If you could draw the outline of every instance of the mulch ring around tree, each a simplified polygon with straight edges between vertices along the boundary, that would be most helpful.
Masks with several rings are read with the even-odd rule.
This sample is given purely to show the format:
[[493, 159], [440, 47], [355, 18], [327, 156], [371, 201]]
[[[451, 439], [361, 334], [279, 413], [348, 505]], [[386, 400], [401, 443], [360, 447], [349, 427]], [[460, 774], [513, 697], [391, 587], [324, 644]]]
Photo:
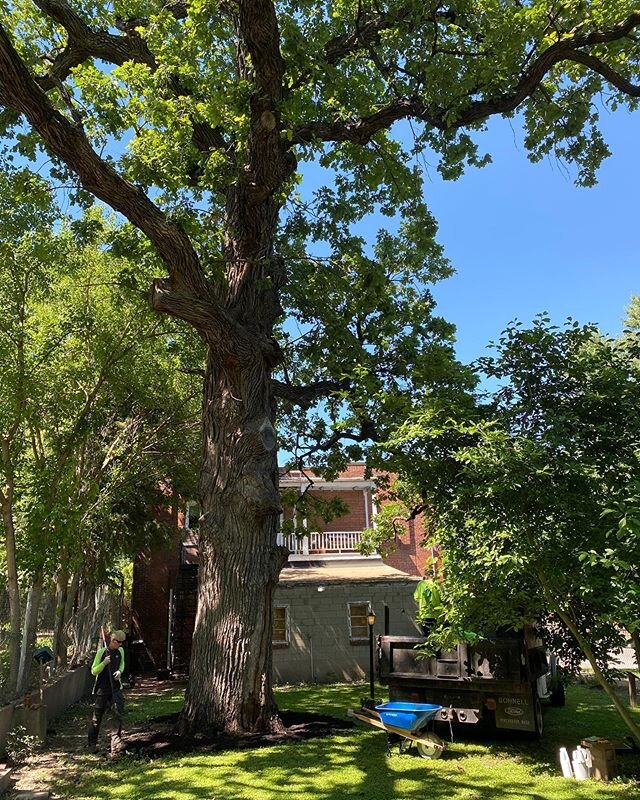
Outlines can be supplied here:
[[173, 753], [200, 752], [216, 752], [241, 749], [250, 749], [331, 736], [339, 732], [351, 730], [354, 726], [352, 722], [320, 714], [286, 711], [280, 711], [279, 717], [284, 727], [283, 732], [264, 734], [247, 734], [235, 736], [222, 733], [209, 736], [197, 734], [193, 736], [183, 736], [176, 733], [178, 714], [169, 715], [155, 718], [129, 728], [124, 735], [122, 748], [128, 755], [153, 757]]

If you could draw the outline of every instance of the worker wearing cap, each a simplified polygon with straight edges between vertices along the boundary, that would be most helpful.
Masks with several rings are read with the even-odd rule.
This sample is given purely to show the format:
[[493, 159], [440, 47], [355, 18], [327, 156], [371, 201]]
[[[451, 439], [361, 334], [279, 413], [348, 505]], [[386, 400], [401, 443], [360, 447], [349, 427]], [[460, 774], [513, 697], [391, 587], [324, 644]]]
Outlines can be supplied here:
[[121, 741], [122, 720], [124, 709], [124, 698], [122, 692], [122, 683], [121, 679], [125, 664], [123, 644], [127, 635], [119, 629], [110, 634], [109, 645], [98, 649], [90, 671], [95, 678], [93, 692], [95, 700], [88, 736], [88, 744], [90, 752], [95, 752], [102, 718], [107, 710], [112, 707], [112, 721], [111, 752], [115, 754]]

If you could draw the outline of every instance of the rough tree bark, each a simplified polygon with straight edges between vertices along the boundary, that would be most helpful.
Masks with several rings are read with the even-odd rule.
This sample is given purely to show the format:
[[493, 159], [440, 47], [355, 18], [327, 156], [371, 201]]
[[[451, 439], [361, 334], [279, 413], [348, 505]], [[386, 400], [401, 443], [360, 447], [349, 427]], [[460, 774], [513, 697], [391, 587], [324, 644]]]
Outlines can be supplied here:
[[2, 497], [2, 514], [4, 529], [6, 560], [7, 589], [9, 601], [10, 628], [8, 637], [9, 645], [9, 673], [4, 689], [6, 695], [11, 696], [15, 693], [17, 684], [20, 654], [21, 632], [21, 609], [18, 574], [17, 570], [15, 530], [11, 504], [12, 489], [9, 485]]
[[22, 642], [20, 650], [20, 659], [16, 691], [19, 695], [27, 688], [32, 665], [32, 653], [36, 640], [38, 617], [40, 608], [43, 586], [42, 576], [38, 575], [33, 580], [28, 592], [22, 636]]
[[210, 354], [205, 386], [205, 403], [210, 409], [204, 420], [205, 451], [201, 482], [200, 557], [198, 603], [188, 690], [181, 725], [184, 732], [223, 726], [228, 731], [266, 730], [274, 725], [274, 707], [271, 689], [271, 613], [272, 599], [282, 562], [276, 547], [279, 512], [278, 478], [268, 374], [261, 363], [243, 368], [218, 362], [214, 354]]
[[296, 168], [279, 133], [278, 103], [281, 97], [284, 65], [279, 52], [279, 36], [273, 4], [268, 0], [239, 3], [235, 24], [239, 34], [238, 71], [246, 79], [252, 78], [257, 88], [251, 99], [251, 131], [247, 142], [245, 176], [227, 192], [225, 255], [227, 259], [227, 279], [222, 305], [240, 323], [241, 337], [230, 335], [225, 345], [228, 354], [222, 357], [215, 341], [210, 344], [204, 386], [203, 421], [203, 460], [200, 479], [199, 570], [198, 608], [193, 641], [189, 686], [181, 719], [184, 732], [219, 726], [230, 732], [265, 731], [277, 725], [271, 687], [271, 622], [273, 593], [286, 555], [276, 545], [280, 509], [272, 373], [281, 356], [272, 336], [274, 323], [281, 310], [277, 296], [283, 280], [282, 264], [274, 257], [273, 244], [280, 211], [273, 194]]
[[65, 626], [67, 618], [69, 590], [69, 571], [67, 567], [62, 565], [56, 579], [56, 601], [54, 625], [53, 640], [53, 648], [55, 668], [66, 667], [67, 663], [67, 638], [65, 632]]

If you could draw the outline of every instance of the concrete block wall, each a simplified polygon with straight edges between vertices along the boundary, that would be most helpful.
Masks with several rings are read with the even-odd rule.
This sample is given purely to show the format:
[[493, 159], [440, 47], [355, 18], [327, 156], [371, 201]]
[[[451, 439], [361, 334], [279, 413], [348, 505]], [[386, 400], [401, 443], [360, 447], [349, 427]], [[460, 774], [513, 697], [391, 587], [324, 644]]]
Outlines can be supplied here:
[[367, 678], [369, 673], [369, 641], [351, 641], [349, 634], [349, 603], [365, 602], [371, 604], [376, 614], [374, 636], [384, 633], [385, 605], [389, 608], [390, 625], [389, 633], [399, 635], [414, 635], [418, 632], [414, 622], [416, 607], [413, 597], [416, 581], [411, 579], [405, 581], [396, 579], [387, 581], [360, 581], [320, 584], [316, 583], [281, 583], [275, 592], [274, 606], [284, 605], [288, 607], [290, 632], [290, 642], [288, 646], [273, 645], [273, 674], [275, 683], [322, 682], [349, 682]]
[[[52, 720], [58, 718], [71, 706], [90, 694], [94, 680], [91, 675], [89, 665], [83, 665], [74, 670], [67, 672], [64, 676], [53, 683], [45, 686], [44, 691], [44, 703], [47, 709], [47, 719]], [[38, 697], [37, 693], [33, 692], [32, 696], [33, 700]]]
[[[37, 735], [43, 740], [48, 723], [57, 718], [67, 709], [90, 694], [93, 681], [87, 664], [75, 670], [66, 673], [44, 688], [44, 707], [23, 708], [20, 702], [10, 704], [0, 708], [0, 755], [4, 753], [8, 735], [14, 726], [22, 725], [30, 735]], [[40, 695], [35, 690], [32, 694], [32, 702], [37, 704]]]

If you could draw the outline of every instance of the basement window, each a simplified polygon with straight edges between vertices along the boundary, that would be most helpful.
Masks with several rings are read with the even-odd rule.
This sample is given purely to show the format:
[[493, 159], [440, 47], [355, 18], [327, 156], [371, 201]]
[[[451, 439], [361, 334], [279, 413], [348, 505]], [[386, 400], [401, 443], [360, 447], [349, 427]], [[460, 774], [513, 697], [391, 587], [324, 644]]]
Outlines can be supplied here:
[[273, 614], [272, 645], [277, 648], [289, 647], [290, 641], [289, 606], [274, 606]]
[[369, 635], [367, 617], [370, 607], [370, 601], [358, 601], [348, 603], [348, 613], [349, 635], [351, 643], [364, 643], [368, 642]]

